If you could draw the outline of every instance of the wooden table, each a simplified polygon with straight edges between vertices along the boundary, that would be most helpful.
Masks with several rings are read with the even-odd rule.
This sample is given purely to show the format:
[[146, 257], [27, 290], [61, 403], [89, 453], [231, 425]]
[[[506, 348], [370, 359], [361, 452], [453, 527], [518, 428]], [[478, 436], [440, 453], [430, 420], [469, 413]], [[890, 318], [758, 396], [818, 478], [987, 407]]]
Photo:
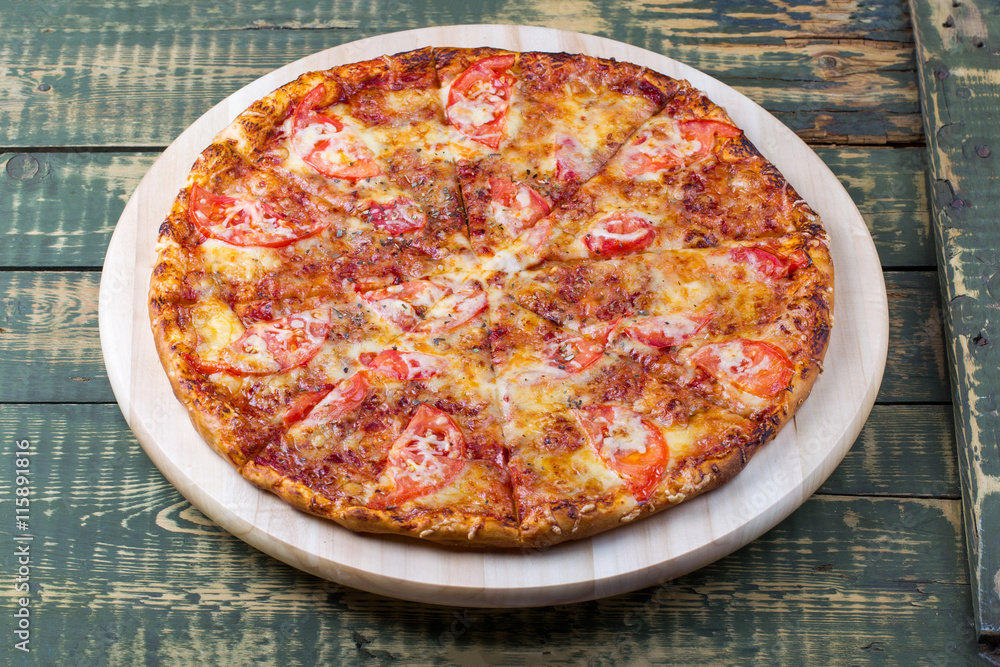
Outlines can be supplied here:
[[[4, 599], [0, 664], [380, 664], [715, 663], [812, 664], [969, 664], [979, 652], [964, 542], [951, 403], [930, 211], [915, 48], [906, 1], [830, 0], [791, 8], [775, 0], [686, 3], [667, 0], [629, 6], [607, 0], [521, 1], [504, 5], [446, 0], [311, 3], [291, 0], [276, 8], [261, 2], [135, 5], [130, 2], [0, 2], [0, 226], [5, 242], [0, 245], [0, 431], [4, 465], [0, 480]], [[541, 25], [602, 35], [669, 55], [719, 78], [763, 105], [810, 143], [847, 186], [871, 228], [885, 270], [892, 336], [885, 380], [869, 422], [842, 465], [818, 492], [787, 520], [748, 547], [690, 575], [627, 595], [569, 606], [503, 611], [438, 607], [389, 599], [314, 578], [252, 549], [205, 518], [167, 483], [136, 443], [115, 403], [101, 359], [97, 325], [97, 292], [104, 252], [124, 203], [158, 153], [206, 109], [258, 76], [302, 56], [363, 37], [416, 27], [479, 22]], [[19, 598], [28, 594], [30, 654], [16, 649]], [[29, 594], [14, 590], [25, 545], [30, 550]], [[17, 487], [30, 488], [29, 513], [16, 514]]]

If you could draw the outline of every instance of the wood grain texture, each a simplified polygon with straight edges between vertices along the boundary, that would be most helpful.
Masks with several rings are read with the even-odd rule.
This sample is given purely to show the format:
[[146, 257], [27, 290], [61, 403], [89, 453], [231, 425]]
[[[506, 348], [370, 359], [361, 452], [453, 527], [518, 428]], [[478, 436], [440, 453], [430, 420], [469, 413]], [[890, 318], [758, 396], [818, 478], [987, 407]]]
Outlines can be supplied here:
[[83, 153], [0, 153], [0, 218], [4, 223], [0, 228], [0, 267], [98, 267], [102, 264], [108, 241], [128, 197], [152, 162], [153, 155], [147, 153], [131, 154]]
[[1000, 175], [994, 162], [1000, 157], [1000, 120], [1000, 9], [995, 2], [967, 0], [957, 3], [910, 0], [915, 27], [932, 184], [932, 208], [939, 261], [952, 384], [955, 392], [955, 418], [978, 631], [981, 636], [1000, 641], [1000, 414], [996, 408], [1000, 386], [1000, 319], [997, 314], [1000, 258], [1000, 233], [995, 212], [1000, 195]]
[[838, 177], [850, 194], [868, 225], [884, 269], [911, 267], [934, 267], [936, 263], [931, 228], [927, 188], [925, 150], [916, 148], [865, 148], [839, 147], [835, 148], [817, 148], [817, 153]]
[[841, 464], [819, 490], [820, 494], [860, 495], [957, 499], [960, 493], [951, 407], [947, 405], [876, 405], [859, 437]]
[[[27, 153], [0, 153], [0, 219], [9, 221], [0, 231], [0, 268], [96, 268], [102, 265], [110, 236], [128, 198], [156, 157], [153, 153], [35, 152]], [[924, 150], [916, 148], [828, 147], [817, 151], [851, 195], [867, 223], [884, 268], [929, 267], [935, 263], [927, 195]]]
[[[962, 546], [959, 500], [817, 496], [760, 539], [719, 562], [668, 583], [600, 601], [523, 610], [456, 609], [394, 600], [321, 580], [287, 566], [247, 546], [195, 510], [151, 465], [114, 405], [4, 405], [0, 407], [0, 439], [5, 456], [16, 439], [28, 439], [33, 449], [31, 524], [36, 560], [33, 615], [39, 651], [16, 664], [65, 664], [68, 655], [78, 664], [661, 664], [672, 657], [686, 664], [740, 664], [751, 660], [765, 664], [968, 664], [975, 658], [969, 590]], [[12, 502], [0, 503], [0, 525], [11, 525]], [[0, 476], [0, 498], [11, 498], [11, 476]], [[5, 644], [0, 655], [13, 655]]]
[[36, 272], [0, 272], [0, 386], [0, 402], [37, 401], [113, 401], [100, 349], [97, 322], [99, 273]]
[[947, 403], [951, 401], [943, 336], [940, 300], [937, 293], [937, 275], [933, 272], [913, 271], [887, 274], [887, 289], [890, 317], [890, 343], [886, 374], [877, 400], [881, 403], [930, 402]]
[[804, 36], [819, 38], [912, 42], [911, 29], [904, 3], [893, 0], [833, 0], [814, 4], [788, 3], [781, 0], [757, 0], [751, 4], [738, 0], [721, 0], [708, 6], [694, 0], [666, 0], [635, 2], [626, 7], [598, 0], [574, 0], [558, 3], [540, 3], [529, 0], [514, 0], [500, 4], [465, 2], [461, 0], [416, 0], [405, 2], [406, 12], [401, 12], [402, 2], [359, 3], [347, 0], [313, 3], [306, 0], [290, 0], [277, 5], [261, 0], [241, 0], [220, 4], [168, 5], [153, 1], [131, 2], [124, 0], [73, 2], [69, 0], [51, 0], [47, 2], [5, 2], [4, 11], [5, 26], [10, 30], [61, 31], [103, 31], [119, 26], [133, 27], [139, 23], [149, 31], [200, 30], [345, 30], [392, 32], [422, 26], [480, 23], [541, 25], [596, 34], [631, 43], [628, 37], [668, 29], [677, 39], [726, 38], [732, 41], [771, 41], [775, 43]]
[[[222, 98], [275, 68], [324, 49], [372, 34], [364, 30], [271, 30], [52, 32], [25, 31], [0, 43], [0, 60], [10, 64], [0, 72], [0, 142], [10, 146], [80, 146], [163, 147]], [[781, 44], [734, 44], [729, 39], [699, 40], [686, 44], [672, 39], [668, 21], [657, 32], [629, 35], [635, 45], [666, 53], [731, 85], [758, 102], [804, 138], [817, 142], [879, 144], [895, 141], [920, 141], [921, 133], [918, 98], [911, 45], [888, 42], [851, 41], [847, 44], [809, 40]]]

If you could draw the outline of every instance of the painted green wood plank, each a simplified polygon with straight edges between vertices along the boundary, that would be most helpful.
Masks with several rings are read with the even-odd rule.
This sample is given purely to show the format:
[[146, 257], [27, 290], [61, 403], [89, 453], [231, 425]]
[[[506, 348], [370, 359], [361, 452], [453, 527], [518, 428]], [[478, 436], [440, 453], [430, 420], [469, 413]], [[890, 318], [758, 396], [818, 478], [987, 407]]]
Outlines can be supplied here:
[[151, 154], [63, 153], [0, 153], [0, 221], [0, 266], [27, 267], [100, 267], [112, 233], [126, 202], [155, 157]]
[[114, 400], [101, 355], [98, 325], [98, 296], [100, 275], [96, 273], [48, 272], [4, 272], [0, 277], [0, 401], [110, 402]]
[[840, 465], [817, 492], [823, 494], [851, 494], [958, 498], [960, 491], [958, 479], [953, 424], [950, 405], [876, 405], [860, 435]]
[[[8, 641], [0, 649], [15, 664], [61, 664], [69, 654], [83, 664], [339, 664], [394, 661], [400, 664], [533, 664], [566, 662], [596, 664], [659, 664], [673, 656], [688, 664], [739, 664], [750, 659], [768, 664], [967, 664], [975, 655], [958, 500], [816, 496], [767, 535], [717, 563], [663, 585], [600, 601], [527, 610], [454, 609], [392, 600], [325, 582], [290, 568], [231, 537], [189, 505], [154, 469], [113, 405], [0, 405], [0, 447], [7, 462], [16, 441], [29, 440], [31, 499], [28, 530], [18, 533], [32, 536], [32, 663], [15, 655]], [[12, 474], [0, 477], [0, 498], [10, 501], [15, 482]], [[13, 525], [13, 502], [1, 502], [0, 525]], [[11, 614], [14, 599], [4, 596], [3, 610]], [[3, 558], [8, 572], [13, 570], [10, 552]]]
[[917, 52], [930, 166], [932, 208], [939, 260], [951, 377], [954, 393], [955, 420], [978, 630], [982, 636], [1000, 641], [1000, 450], [1000, 414], [997, 410], [997, 395], [1000, 390], [1000, 321], [997, 311], [1000, 233], [995, 212], [1000, 195], [1000, 175], [993, 154], [1000, 146], [1000, 5], [984, 0], [965, 0], [952, 4], [920, 0], [910, 0], [917, 38]]
[[771, 0], [714, 2], [710, 6], [690, 1], [635, 3], [627, 7], [598, 0], [575, 0], [557, 3], [541, 3], [523, 0], [500, 3], [471, 3], [460, 0], [416, 0], [406, 3], [406, 11], [399, 11], [402, 3], [392, 0], [366, 3], [338, 0], [322, 3], [294, 0], [276, 5], [258, 0], [225, 3], [197, 2], [169, 6], [156, 2], [72, 2], [65, 1], [3, 2], [4, 21], [7, 28], [58, 31], [91, 31], [127, 29], [140, 24], [147, 30], [170, 31], [180, 28], [194, 30], [283, 29], [299, 30], [334, 29], [375, 30], [389, 32], [424, 26], [466, 23], [511, 23], [541, 25], [604, 35], [624, 40], [642, 30], [653, 31], [665, 24], [676, 39], [724, 35], [733, 40], [782, 40], [806, 34], [824, 38], [911, 41], [910, 25], [902, 4], [896, 0], [861, 1], [841, 0], [793, 7]]
[[890, 339], [885, 374], [876, 401], [883, 403], [931, 402], [947, 403], [952, 399], [949, 390], [941, 324], [941, 311], [935, 272], [886, 272], [885, 277], [889, 309]]
[[884, 148], [878, 149], [841, 147], [837, 148], [817, 148], [816, 152], [844, 184], [865, 220], [873, 237], [883, 268], [910, 267], [933, 267], [936, 263], [930, 229], [930, 214], [928, 204], [925, 153], [923, 149], [911, 148]]
[[[10, 146], [81, 146], [152, 147], [166, 145], [211, 106], [261, 75], [293, 60], [368, 35], [352, 30], [298, 30], [39, 33], [34, 31], [10, 36], [0, 44], [0, 61], [7, 65], [0, 73], [0, 142]], [[754, 99], [803, 136], [814, 141], [868, 144], [920, 140], [919, 105], [910, 45], [866, 42], [839, 44], [812, 41], [787, 45], [740, 45], [717, 41], [680, 44], [643, 33], [635, 36], [637, 45], [660, 51], [724, 80]]]
[[[127, 199], [156, 156], [151, 153], [80, 153], [0, 153], [0, 220], [7, 221], [0, 229], [0, 267], [101, 267], [109, 238]], [[922, 148], [819, 148], [818, 153], [844, 183], [869, 225], [882, 262], [885, 267], [923, 267], [935, 265], [931, 238], [923, 152]]]
[[[0, 402], [105, 402], [114, 400], [107, 378], [100, 349], [97, 319], [99, 274], [91, 272], [12, 272], [0, 272], [0, 292], [3, 308], [0, 324]], [[934, 274], [929, 272], [888, 272], [886, 276], [890, 313], [890, 344], [885, 377], [877, 400], [884, 403], [945, 402], [949, 399], [940, 322], [940, 308]]]

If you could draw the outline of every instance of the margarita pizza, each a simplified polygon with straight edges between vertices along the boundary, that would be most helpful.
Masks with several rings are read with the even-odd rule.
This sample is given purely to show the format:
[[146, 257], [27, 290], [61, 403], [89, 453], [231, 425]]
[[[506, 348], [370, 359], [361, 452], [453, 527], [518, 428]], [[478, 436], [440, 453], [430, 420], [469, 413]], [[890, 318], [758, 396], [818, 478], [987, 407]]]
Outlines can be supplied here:
[[497, 49], [429, 48], [304, 74], [251, 105], [200, 154], [161, 228], [150, 290], [150, 314], [157, 351], [175, 392], [203, 439], [250, 481], [303, 510], [359, 531], [389, 533], [466, 546], [535, 547], [593, 535], [677, 504], [728, 481], [792, 417], [819, 375], [832, 324], [833, 274], [825, 232], [818, 217], [722, 109], [691, 85], [635, 65], [581, 55], [513, 52]]

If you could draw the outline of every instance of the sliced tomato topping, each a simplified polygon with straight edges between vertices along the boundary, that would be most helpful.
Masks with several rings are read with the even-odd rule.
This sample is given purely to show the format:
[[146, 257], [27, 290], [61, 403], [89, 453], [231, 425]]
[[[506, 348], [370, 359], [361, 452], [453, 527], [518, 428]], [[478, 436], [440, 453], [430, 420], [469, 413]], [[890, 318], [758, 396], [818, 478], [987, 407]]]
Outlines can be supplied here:
[[724, 122], [709, 120], [691, 120], [674, 123], [673, 121], [659, 123], [642, 131], [625, 151], [626, 159], [623, 167], [627, 175], [636, 176], [669, 168], [692, 162], [711, 151], [717, 136], [732, 138], [740, 136], [741, 130]]
[[573, 181], [587, 177], [590, 167], [585, 156], [582, 144], [574, 137], [566, 135], [555, 141], [555, 151], [556, 169], [555, 174], [556, 180], [564, 183]]
[[701, 146], [698, 153], [703, 154], [707, 153], [712, 149], [716, 137], [735, 138], [741, 135], [742, 131], [734, 126], [725, 122], [710, 120], [691, 120], [679, 122], [681, 134], [689, 141], [698, 141]]
[[654, 348], [662, 348], [680, 345], [697, 335], [711, 319], [714, 313], [709, 311], [698, 313], [680, 313], [663, 316], [652, 316], [641, 319], [626, 328], [624, 333], [639, 342]]
[[355, 130], [334, 116], [321, 114], [315, 109], [324, 96], [324, 88], [320, 84], [306, 95], [293, 113], [291, 136], [292, 148], [301, 159], [322, 174], [329, 177], [354, 181], [379, 175], [380, 171], [373, 154]]
[[808, 265], [808, 257], [802, 251], [797, 251], [789, 257], [758, 247], [750, 247], [748, 248], [737, 248], [730, 250], [730, 257], [734, 262], [750, 266], [756, 273], [767, 279], [779, 279], [791, 276], [795, 271]]
[[460, 428], [446, 412], [422, 403], [403, 432], [391, 446], [386, 473], [388, 480], [388, 493], [381, 502], [386, 506], [396, 505], [440, 489], [450, 481], [461, 471], [466, 459], [466, 440]]
[[326, 338], [331, 320], [331, 312], [328, 308], [294, 314], [277, 320], [256, 323], [247, 328], [241, 337], [227, 346], [222, 352], [222, 360], [230, 370], [245, 374], [266, 374], [282, 372], [305, 364], [316, 355]]
[[328, 386], [320, 390], [305, 393], [299, 396], [289, 407], [283, 416], [283, 421], [286, 427], [302, 419], [320, 402], [331, 392], [334, 386]]
[[360, 371], [341, 381], [331, 388], [303, 395], [289, 408], [283, 419], [286, 424], [293, 423], [299, 414], [302, 424], [307, 426], [327, 423], [335, 420], [360, 406], [366, 398], [370, 385], [365, 371]]
[[427, 315], [426, 319], [413, 328], [414, 332], [433, 333], [440, 333], [453, 330], [465, 324], [481, 312], [486, 309], [488, 302], [486, 292], [474, 285], [467, 285], [455, 293], [441, 300]]
[[521, 183], [516, 183], [506, 178], [490, 178], [489, 182], [492, 196], [491, 209], [495, 220], [500, 223], [511, 237], [515, 237], [523, 230], [531, 226], [550, 212], [550, 206], [546, 200], [528, 185]]
[[562, 371], [572, 374], [577, 373], [591, 366], [601, 357], [606, 346], [609, 329], [603, 336], [592, 338], [581, 335], [565, 335], [548, 343], [544, 351], [545, 360], [548, 365]]
[[376, 228], [392, 235], [396, 235], [419, 230], [424, 228], [427, 222], [427, 218], [423, 211], [411, 198], [400, 196], [388, 204], [380, 204], [372, 202], [367, 210], [368, 222]]
[[437, 375], [447, 368], [447, 359], [440, 355], [416, 352], [402, 352], [395, 350], [386, 350], [366, 360], [362, 355], [362, 362], [372, 371], [393, 379], [401, 380], [427, 379]]
[[508, 70], [514, 65], [515, 55], [509, 54], [491, 56], [477, 61], [456, 78], [450, 89], [446, 110], [447, 121], [464, 135], [491, 148], [497, 149], [502, 139], [511, 95], [511, 87], [517, 80]]
[[584, 242], [590, 253], [596, 256], [615, 256], [641, 251], [648, 247], [653, 241], [656, 233], [654, 227], [648, 220], [633, 212], [624, 212], [614, 214], [596, 223], [584, 237]]
[[607, 466], [622, 476], [637, 500], [643, 502], [659, 483], [670, 454], [667, 444], [661, 432], [653, 423], [627, 408], [604, 405], [596, 405], [573, 411], [586, 434], [589, 442]]
[[787, 388], [793, 376], [793, 366], [785, 352], [771, 343], [740, 338], [707, 344], [698, 349], [691, 357], [694, 363], [718, 380], [730, 383], [741, 390], [757, 396], [769, 398], [776, 396]]
[[420, 279], [381, 289], [361, 293], [362, 298], [378, 312], [380, 316], [406, 331], [410, 331], [420, 323], [423, 315], [427, 311], [436, 303], [452, 292], [451, 288], [439, 285], [429, 280]]
[[329, 224], [329, 220], [303, 224], [293, 222], [276, 212], [265, 202], [257, 200], [241, 199], [217, 195], [197, 185], [192, 185], [189, 194], [189, 219], [204, 235], [238, 246], [283, 247], [323, 229]]

